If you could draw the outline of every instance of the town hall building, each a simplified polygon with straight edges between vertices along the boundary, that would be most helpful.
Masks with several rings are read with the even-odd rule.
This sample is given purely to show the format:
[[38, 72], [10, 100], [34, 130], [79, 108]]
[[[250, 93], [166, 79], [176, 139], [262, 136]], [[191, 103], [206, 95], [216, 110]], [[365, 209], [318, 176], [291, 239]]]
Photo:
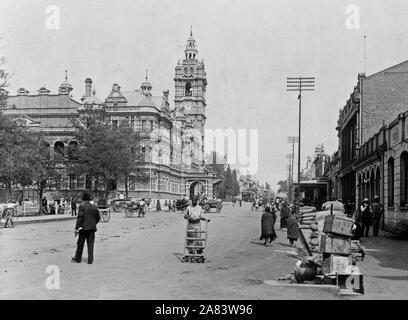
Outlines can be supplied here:
[[[20, 88], [16, 95], [8, 95], [6, 108], [2, 110], [3, 114], [11, 117], [32, 130], [43, 134], [52, 156], [55, 160], [69, 160], [69, 147], [78, 143], [73, 138], [74, 129], [70, 119], [80, 116], [81, 111], [87, 108], [105, 108], [109, 115], [112, 126], [128, 125], [140, 134], [140, 142], [144, 160], [140, 163], [140, 167], [148, 177], [149, 182], [141, 182], [129, 176], [128, 193], [129, 197], [134, 199], [149, 198], [156, 204], [155, 200], [173, 200], [185, 196], [202, 195], [213, 196], [213, 186], [221, 181], [205, 162], [204, 133], [206, 118], [206, 92], [207, 82], [204, 61], [198, 59], [197, 43], [191, 32], [186, 44], [184, 59], [178, 62], [175, 68], [175, 92], [174, 107], [170, 103], [168, 90], [163, 91], [161, 96], [153, 96], [152, 87], [147, 74], [139, 89], [123, 90], [118, 83], [113, 83], [111, 91], [104, 100], [97, 97], [91, 77], [85, 79], [85, 93], [79, 102], [71, 96], [72, 87], [66, 74], [65, 79], [58, 89], [58, 93], [52, 94], [46, 87], [41, 87], [34, 95], [24, 88]], [[95, 182], [85, 176], [77, 177], [62, 175], [61, 181], [57, 181], [55, 188], [48, 192], [65, 196], [77, 195], [84, 190], [93, 190]], [[120, 183], [117, 187], [118, 192], [125, 192], [125, 186]]]

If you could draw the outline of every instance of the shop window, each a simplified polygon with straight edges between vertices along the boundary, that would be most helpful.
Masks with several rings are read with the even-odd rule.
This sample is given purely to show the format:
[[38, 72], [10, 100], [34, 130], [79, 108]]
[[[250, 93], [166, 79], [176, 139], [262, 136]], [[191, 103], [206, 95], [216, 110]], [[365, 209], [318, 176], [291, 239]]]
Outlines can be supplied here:
[[404, 152], [401, 154], [400, 163], [401, 163], [400, 170], [400, 204], [401, 206], [405, 206], [407, 205], [408, 195], [408, 152]]
[[388, 206], [394, 206], [394, 159], [392, 158], [391, 157], [388, 161], [388, 184], [387, 182], [388, 188]]

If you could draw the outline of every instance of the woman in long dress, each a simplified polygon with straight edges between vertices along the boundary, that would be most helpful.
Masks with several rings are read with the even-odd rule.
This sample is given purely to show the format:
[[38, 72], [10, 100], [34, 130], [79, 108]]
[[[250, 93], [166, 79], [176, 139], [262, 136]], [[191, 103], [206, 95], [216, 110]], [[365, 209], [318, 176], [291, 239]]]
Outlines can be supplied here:
[[276, 239], [277, 235], [274, 229], [274, 225], [276, 220], [276, 214], [274, 210], [273, 209], [272, 211], [270, 206], [266, 206], [265, 209], [265, 213], [263, 213], [261, 220], [261, 232], [260, 241], [264, 240], [264, 245], [267, 246], [267, 242], [271, 243], [272, 241]]
[[290, 212], [290, 208], [288, 207], [286, 202], [284, 202], [282, 207], [280, 211], [280, 218], [281, 216], [280, 223], [280, 229], [287, 228], [287, 219], [289, 216]]
[[287, 239], [288, 237], [290, 243], [292, 246], [296, 246], [295, 242], [296, 242], [299, 236], [299, 225], [297, 220], [294, 214], [290, 212], [288, 217], [286, 221], [287, 221]]

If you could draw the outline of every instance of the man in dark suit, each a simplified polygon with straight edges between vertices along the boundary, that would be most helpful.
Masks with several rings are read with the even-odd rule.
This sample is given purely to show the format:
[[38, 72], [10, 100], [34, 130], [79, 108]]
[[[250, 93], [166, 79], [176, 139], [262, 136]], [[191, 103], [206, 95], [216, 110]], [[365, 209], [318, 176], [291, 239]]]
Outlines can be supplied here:
[[89, 193], [85, 192], [84, 193], [82, 198], [83, 202], [79, 207], [75, 230], [75, 234], [79, 234], [79, 235], [75, 257], [72, 258], [72, 262], [80, 263], [82, 258], [82, 254], [84, 246], [85, 240], [87, 241], [88, 257], [88, 264], [93, 264], [93, 253], [95, 237], [95, 233], [97, 230], [96, 225], [100, 220], [100, 216], [98, 208], [94, 205], [90, 203], [92, 199]]

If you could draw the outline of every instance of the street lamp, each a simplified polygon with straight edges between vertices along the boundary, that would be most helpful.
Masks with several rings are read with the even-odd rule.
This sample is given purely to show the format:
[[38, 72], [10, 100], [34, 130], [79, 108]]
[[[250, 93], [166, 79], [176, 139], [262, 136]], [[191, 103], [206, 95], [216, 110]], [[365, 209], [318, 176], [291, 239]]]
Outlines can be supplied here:
[[298, 150], [298, 177], [297, 200], [300, 204], [300, 169], [301, 147], [301, 107], [302, 91], [314, 91], [315, 79], [314, 77], [291, 77], [293, 78], [287, 77], [287, 91], [296, 91], [300, 94], [298, 95], [299, 105], [299, 119]]

